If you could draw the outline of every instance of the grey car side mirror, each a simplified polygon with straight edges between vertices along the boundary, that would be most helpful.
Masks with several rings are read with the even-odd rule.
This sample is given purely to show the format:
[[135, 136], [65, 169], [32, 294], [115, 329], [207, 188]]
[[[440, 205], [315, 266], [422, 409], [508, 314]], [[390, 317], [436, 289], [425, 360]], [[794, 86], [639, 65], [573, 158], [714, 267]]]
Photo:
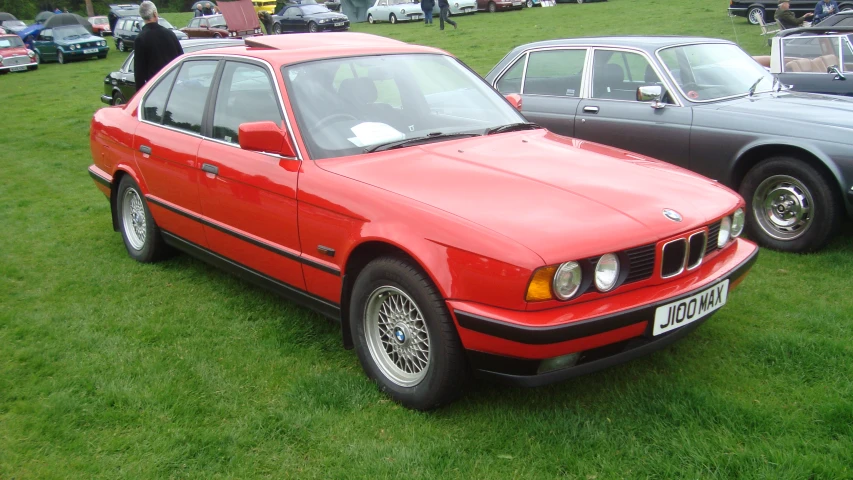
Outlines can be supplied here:
[[644, 102], [651, 102], [651, 107], [655, 109], [665, 108], [665, 104], [660, 101], [663, 94], [663, 90], [661, 86], [655, 85], [651, 86], [642, 86], [637, 89], [636, 97], [637, 101]]
[[829, 66], [827, 69], [827, 73], [831, 74], [835, 74], [835, 76], [833, 80], [846, 80], [846, 78], [841, 72], [838, 66], [834, 65], [833, 66]]

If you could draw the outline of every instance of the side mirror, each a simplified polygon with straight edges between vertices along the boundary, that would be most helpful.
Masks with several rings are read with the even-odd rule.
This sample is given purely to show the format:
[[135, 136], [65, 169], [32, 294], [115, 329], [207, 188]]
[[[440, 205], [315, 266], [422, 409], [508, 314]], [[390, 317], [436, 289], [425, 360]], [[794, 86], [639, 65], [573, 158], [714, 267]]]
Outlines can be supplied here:
[[261, 121], [259, 122], [249, 122], [240, 124], [238, 131], [238, 136], [240, 147], [245, 150], [270, 153], [286, 157], [296, 157], [295, 149], [287, 132], [272, 121]]
[[651, 102], [651, 107], [657, 109], [664, 108], [665, 104], [660, 101], [663, 94], [663, 90], [661, 86], [654, 85], [652, 86], [642, 86], [637, 89], [636, 98], [638, 102]]
[[521, 95], [512, 93], [514, 94], [509, 94], [504, 96], [514, 108], [520, 111], [522, 110], [522, 99]]
[[846, 80], [846, 78], [841, 72], [838, 66], [834, 65], [833, 66], [829, 66], [827, 69], [827, 73], [830, 74], [835, 74], [835, 76], [833, 80]]

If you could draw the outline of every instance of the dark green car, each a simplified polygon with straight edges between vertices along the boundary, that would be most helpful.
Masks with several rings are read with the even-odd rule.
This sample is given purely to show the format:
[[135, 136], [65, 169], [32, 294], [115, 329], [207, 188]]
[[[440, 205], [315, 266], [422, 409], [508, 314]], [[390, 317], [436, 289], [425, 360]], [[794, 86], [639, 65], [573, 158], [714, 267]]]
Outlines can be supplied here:
[[106, 58], [109, 50], [106, 41], [100, 37], [92, 35], [83, 25], [70, 25], [42, 30], [37, 38], [33, 43], [33, 49], [38, 57], [40, 63], [52, 61], [56, 61], [62, 64], [75, 60], [91, 58]]

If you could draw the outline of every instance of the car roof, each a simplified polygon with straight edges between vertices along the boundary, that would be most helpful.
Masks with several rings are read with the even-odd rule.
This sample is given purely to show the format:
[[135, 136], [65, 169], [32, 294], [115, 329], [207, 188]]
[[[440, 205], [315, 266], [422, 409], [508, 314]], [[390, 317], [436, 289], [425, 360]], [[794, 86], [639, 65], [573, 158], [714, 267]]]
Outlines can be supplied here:
[[662, 47], [690, 43], [733, 43], [727, 40], [713, 38], [682, 36], [603, 36], [601, 37], [589, 37], [571, 38], [534, 42], [519, 46], [514, 50], [525, 50], [533, 48], [568, 46], [607, 46], [636, 48], [648, 51], [654, 51]]
[[[411, 44], [371, 34], [351, 32], [329, 32], [318, 35], [273, 35], [252, 37], [245, 40], [246, 45], [220, 49], [215, 53], [238, 55], [261, 59], [277, 65], [291, 64], [321, 59], [382, 54], [425, 53], [434, 54], [447, 54], [443, 51], [435, 48]], [[211, 53], [202, 51], [197, 53], [202, 55]]]

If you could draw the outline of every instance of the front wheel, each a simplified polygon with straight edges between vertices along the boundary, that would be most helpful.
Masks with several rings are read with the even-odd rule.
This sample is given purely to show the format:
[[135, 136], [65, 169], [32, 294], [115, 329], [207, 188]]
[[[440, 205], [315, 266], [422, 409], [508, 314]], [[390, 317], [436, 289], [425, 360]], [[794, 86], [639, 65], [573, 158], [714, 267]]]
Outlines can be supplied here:
[[392, 13], [389, 17], [389, 21], [391, 24], [395, 24], [397, 23], [397, 19], [396, 15]]
[[124, 104], [125, 100], [123, 96], [120, 91], [115, 91], [113, 94], [112, 100], [111, 104], [114, 106], [118, 106]]
[[370, 24], [374, 24], [375, 22], [374, 17], [371, 15], [373, 14], [369, 14], [367, 18], [367, 20]]
[[127, 251], [130, 257], [142, 263], [154, 262], [163, 258], [168, 250], [152, 217], [149, 209], [139, 186], [129, 175], [125, 175], [120, 181], [117, 193], [116, 206], [120, 229]]
[[760, 7], [753, 7], [748, 10], [747, 14], [747, 18], [750, 24], [755, 25], [759, 25], [764, 18], [764, 9]]
[[273, 32], [273, 34], [281, 34], [282, 32], [282, 28], [280, 24], [279, 23], [275, 23], [272, 28]]
[[59, 50], [57, 50], [57, 60], [59, 64], [64, 64], [66, 63], [63, 52]]
[[747, 202], [747, 217], [746, 228], [750, 238], [769, 248], [789, 252], [799, 253], [817, 250], [824, 246], [839, 227], [841, 219], [841, 205], [837, 193], [837, 188], [818, 171], [807, 163], [791, 157], [772, 157], [758, 164], [747, 173], [740, 187], [740, 193]]
[[526, 4], [527, 8], [533, 8], [534, 4], [532, 0], [527, 0]]
[[318, 31], [318, 27], [316, 23], [314, 22], [309, 22], [308, 27], [308, 32], [311, 33], [315, 33]]
[[216, 39], [222, 38], [222, 35], [218, 33], [214, 33], [213, 36], [213, 38], [218, 38]]
[[443, 299], [427, 275], [411, 261], [395, 257], [382, 257], [370, 262], [357, 277], [353, 288], [349, 320], [358, 357], [367, 375], [391, 398], [409, 408], [420, 410], [428, 410], [450, 402], [459, 395], [467, 372], [463, 350], [454, 325]]

